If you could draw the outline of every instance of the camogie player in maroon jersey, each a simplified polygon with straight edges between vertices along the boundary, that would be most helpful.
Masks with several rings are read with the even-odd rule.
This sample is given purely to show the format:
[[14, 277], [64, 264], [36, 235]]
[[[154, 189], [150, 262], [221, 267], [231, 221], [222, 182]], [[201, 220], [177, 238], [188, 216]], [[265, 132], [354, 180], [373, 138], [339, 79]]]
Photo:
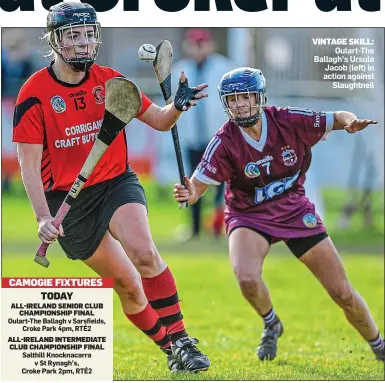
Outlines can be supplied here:
[[258, 356], [262, 361], [276, 358], [278, 337], [283, 334], [283, 326], [274, 309], [268, 289], [262, 278], [262, 265], [272, 243], [284, 241], [293, 254], [304, 263], [321, 283], [330, 296], [343, 310], [347, 319], [370, 345], [378, 360], [385, 360], [384, 342], [364, 300], [354, 289], [347, 278], [342, 261], [313, 205], [307, 198], [303, 184], [311, 161], [311, 147], [333, 130], [345, 130], [350, 133], [360, 131], [376, 121], [359, 119], [352, 113], [343, 111], [325, 112], [296, 108], [279, 108], [266, 105], [266, 89], [265, 78], [260, 70], [244, 67], [227, 73], [223, 76], [219, 86], [220, 99], [230, 119], [217, 132], [208, 145], [199, 165], [190, 180], [186, 177], [187, 189], [178, 183], [173, 190], [177, 202], [187, 201], [193, 205], [206, 191], [209, 185], [218, 185], [226, 181], [225, 198], [226, 202], [225, 219], [229, 243], [230, 260], [243, 295], [263, 320], [265, 325], [257, 351]]
[[[209, 359], [196, 348], [197, 339], [188, 336], [183, 322], [176, 285], [172, 274], [165, 262], [160, 256], [152, 240], [147, 217], [147, 204], [144, 191], [136, 175], [127, 162], [127, 147], [124, 132], [120, 133], [107, 150], [85, 185], [59, 229], [55, 228], [52, 223], [54, 217], [85, 161], [100, 129], [105, 109], [105, 82], [122, 74], [113, 69], [95, 64], [101, 40], [101, 28], [94, 8], [88, 4], [79, 2], [62, 2], [49, 8], [47, 22], [47, 40], [52, 49], [53, 62], [30, 77], [19, 92], [14, 115], [13, 140], [17, 142], [18, 154], [23, 182], [39, 225], [38, 236], [44, 243], [51, 243], [57, 239], [69, 259], [82, 261], [100, 276], [114, 278], [114, 287], [120, 299], [123, 310], [129, 320], [157, 344], [167, 355], [168, 365], [171, 371], [206, 371], [210, 365]], [[208, 96], [201, 91], [208, 85], [203, 84], [193, 88], [185, 81], [179, 83], [174, 103], [162, 108], [154, 104], [142, 93], [142, 109], [136, 117], [156, 130], [169, 131], [183, 112], [196, 104], [199, 99]]]

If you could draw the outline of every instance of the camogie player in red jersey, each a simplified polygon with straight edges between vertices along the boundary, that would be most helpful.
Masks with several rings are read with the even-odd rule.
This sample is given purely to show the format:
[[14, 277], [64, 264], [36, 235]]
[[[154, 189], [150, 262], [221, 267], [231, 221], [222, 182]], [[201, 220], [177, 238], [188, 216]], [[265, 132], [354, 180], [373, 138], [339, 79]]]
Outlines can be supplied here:
[[226, 203], [225, 218], [227, 233], [229, 237], [229, 249], [232, 266], [243, 295], [263, 320], [265, 325], [257, 352], [258, 357], [262, 360], [275, 359], [277, 351], [277, 339], [283, 334], [283, 325], [274, 310], [268, 289], [262, 278], [262, 266], [271, 244], [283, 240], [294, 255], [304, 263], [321, 283], [334, 301], [341, 307], [347, 319], [369, 344], [378, 360], [385, 360], [384, 342], [364, 300], [354, 289], [347, 278], [342, 261], [313, 205], [306, 196], [304, 187], [305, 175], [311, 163], [311, 147], [333, 130], [345, 130], [352, 134], [378, 122], [371, 120], [360, 120], [353, 113], [341, 111], [335, 112], [325, 112], [296, 108], [280, 108], [265, 105], [266, 80], [260, 70], [245, 67], [224, 74], [219, 86], [220, 99], [230, 119], [217, 132], [208, 145], [199, 165], [190, 180], [186, 177], [187, 189], [179, 184], [175, 185], [174, 194], [178, 202], [187, 201], [192, 205], [204, 194], [209, 185], [218, 185], [226, 181], [225, 199]]
[[[80, 2], [62, 2], [49, 8], [47, 22], [47, 39], [52, 50], [53, 60], [51, 64], [30, 77], [19, 92], [14, 114], [13, 141], [17, 143], [18, 154], [23, 182], [38, 223], [38, 236], [44, 242], [50, 244], [57, 239], [69, 259], [82, 261], [101, 277], [114, 277], [114, 288], [120, 299], [123, 310], [129, 320], [155, 342], [167, 355], [168, 365], [171, 371], [204, 371], [210, 367], [209, 359], [196, 348], [197, 340], [188, 336], [183, 322], [176, 285], [172, 273], [158, 252], [152, 240], [147, 217], [147, 205], [144, 191], [136, 175], [127, 162], [127, 150], [124, 132], [120, 133], [108, 149], [98, 164], [58, 230], [52, 224], [53, 218], [89, 154], [101, 125], [105, 109], [105, 82], [122, 74], [112, 69], [95, 64], [101, 40], [101, 29], [94, 7]], [[179, 83], [174, 103], [162, 108], [154, 104], [142, 93], [142, 108], [136, 117], [156, 130], [169, 131], [183, 112], [196, 104], [198, 100], [207, 96], [202, 90], [208, 86], [203, 84], [193, 88], [188, 86], [187, 80]]]

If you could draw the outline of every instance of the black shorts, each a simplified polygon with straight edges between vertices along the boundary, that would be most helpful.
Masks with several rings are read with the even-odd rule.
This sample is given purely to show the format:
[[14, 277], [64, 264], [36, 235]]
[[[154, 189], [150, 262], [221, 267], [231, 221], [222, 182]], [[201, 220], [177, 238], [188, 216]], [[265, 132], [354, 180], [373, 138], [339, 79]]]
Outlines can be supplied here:
[[[75, 260], [85, 260], [92, 256], [101, 242], [109, 226], [110, 221], [114, 213], [119, 207], [128, 203], [141, 203], [147, 207], [147, 203], [144, 190], [140, 184], [137, 175], [130, 169], [122, 174], [114, 178], [86, 188], [82, 190], [74, 201], [69, 211], [62, 224], [64, 231], [65, 237], [59, 237], [58, 241], [68, 258]], [[53, 191], [46, 194], [48, 205], [52, 216], [55, 216], [61, 204], [68, 193], [64, 191]]]
[[[322, 232], [320, 233], [306, 237], [285, 239], [284, 241], [286, 245], [292, 253], [294, 255], [299, 258], [309, 250], [317, 244], [324, 239], [328, 237], [328, 232]], [[253, 228], [244, 226], [245, 227], [256, 232], [266, 239], [270, 247], [272, 243], [272, 236], [268, 234]], [[241, 226], [232, 229], [229, 234], [237, 228]]]

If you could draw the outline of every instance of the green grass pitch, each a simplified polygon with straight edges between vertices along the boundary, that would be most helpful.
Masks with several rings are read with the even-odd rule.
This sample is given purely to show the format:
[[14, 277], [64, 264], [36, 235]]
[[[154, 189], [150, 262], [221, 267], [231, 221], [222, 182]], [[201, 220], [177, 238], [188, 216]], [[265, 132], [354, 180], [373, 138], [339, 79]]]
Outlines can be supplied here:
[[[384, 380], [384, 364], [376, 361], [368, 345], [348, 323], [340, 309], [335, 305], [309, 271], [283, 248], [277, 245], [265, 261], [264, 278], [269, 287], [276, 311], [284, 323], [285, 331], [279, 342], [278, 356], [274, 361], [261, 363], [254, 354], [262, 329], [261, 320], [242, 297], [232, 272], [228, 258], [225, 238], [220, 244], [212, 244], [208, 239], [189, 247], [167, 246], [163, 238], [173, 238], [175, 223], [183, 223], [182, 213], [173, 205], [157, 205], [150, 202], [150, 221], [156, 242], [159, 246], [162, 255], [172, 270], [177, 282], [184, 317], [189, 334], [200, 339], [199, 347], [210, 357], [212, 365], [209, 371], [194, 375], [184, 374], [170, 375], [166, 363], [165, 355], [141, 332], [135, 329], [127, 320], [121, 310], [118, 298], [114, 294], [114, 380]], [[37, 226], [28, 203], [23, 199], [3, 199], [2, 223], [2, 276], [94, 276], [93, 272], [88, 270], [82, 263], [67, 260], [57, 244], [50, 247], [49, 254], [51, 265], [47, 270], [32, 262], [38, 243], [36, 232]], [[342, 255], [350, 281], [366, 300], [383, 335], [384, 332], [384, 259], [382, 254], [358, 253], [343, 251]]]

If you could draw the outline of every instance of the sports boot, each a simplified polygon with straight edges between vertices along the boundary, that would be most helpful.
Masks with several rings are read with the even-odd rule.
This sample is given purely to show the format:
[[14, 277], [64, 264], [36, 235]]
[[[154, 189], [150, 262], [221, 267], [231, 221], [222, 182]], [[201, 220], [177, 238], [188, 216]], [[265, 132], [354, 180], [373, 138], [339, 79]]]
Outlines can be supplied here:
[[183, 364], [180, 362], [173, 356], [171, 348], [161, 348], [161, 350], [165, 353], [167, 357], [167, 361], [168, 367], [169, 369], [172, 373], [185, 371]]
[[382, 349], [374, 351], [375, 357], [376, 355], [376, 360], [385, 362], [385, 348], [382, 348]]
[[265, 360], [272, 360], [276, 357], [277, 351], [277, 342], [278, 338], [282, 335], [284, 329], [281, 321], [277, 318], [275, 321], [264, 328], [259, 345], [257, 349], [257, 354], [260, 360], [264, 361]]
[[192, 372], [206, 371], [209, 368], [210, 364], [209, 358], [194, 346], [199, 343], [197, 339], [188, 337], [183, 337], [171, 343], [171, 347], [172, 353], [174, 357], [178, 362], [182, 364], [185, 370]]

